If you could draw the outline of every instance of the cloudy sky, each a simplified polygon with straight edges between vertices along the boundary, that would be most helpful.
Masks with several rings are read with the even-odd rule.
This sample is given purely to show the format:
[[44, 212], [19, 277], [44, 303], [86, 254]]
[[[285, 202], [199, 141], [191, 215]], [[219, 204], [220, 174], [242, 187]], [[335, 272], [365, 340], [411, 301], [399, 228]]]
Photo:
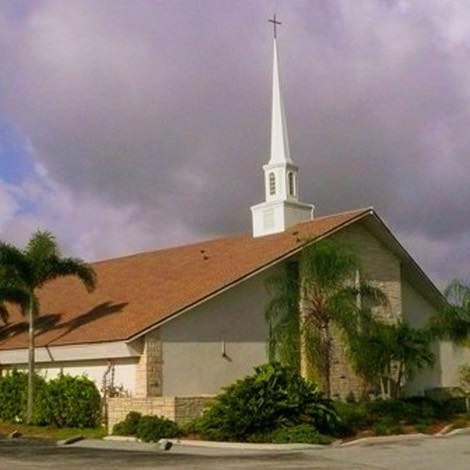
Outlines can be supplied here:
[[279, 37], [283, 85], [293, 158], [300, 167], [301, 199], [316, 203], [317, 215], [373, 205], [438, 285], [455, 276], [470, 278], [470, 2], [459, 0], [35, 0], [0, 0], [0, 238], [22, 244], [36, 227], [52, 229], [67, 252], [91, 260], [251, 229], [249, 206], [263, 199], [262, 166], [268, 159], [272, 33], [266, 19], [275, 9], [283, 22]]

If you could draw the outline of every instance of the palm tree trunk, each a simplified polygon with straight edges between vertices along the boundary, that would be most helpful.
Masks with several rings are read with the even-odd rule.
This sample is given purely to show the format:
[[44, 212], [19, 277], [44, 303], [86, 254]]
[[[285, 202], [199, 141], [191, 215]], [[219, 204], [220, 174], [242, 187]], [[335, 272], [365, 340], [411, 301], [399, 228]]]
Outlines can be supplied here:
[[380, 383], [381, 397], [384, 401], [387, 398], [386, 395], [384, 380], [384, 376], [381, 376], [380, 379]]
[[307, 315], [305, 301], [306, 303], [306, 291], [305, 282], [302, 276], [300, 280], [299, 305], [299, 336], [300, 334], [299, 343], [299, 350], [300, 356], [299, 360], [300, 366], [300, 374], [304, 379], [308, 379], [309, 371], [308, 357], [307, 346], [307, 339], [306, 335], [308, 334], [307, 329], [310, 325], [307, 325]]
[[28, 354], [28, 378], [27, 399], [26, 420], [27, 424], [31, 424], [32, 420], [33, 410], [34, 384], [35, 355], [34, 320], [34, 312], [33, 301], [31, 298], [30, 304], [28, 308], [28, 338], [29, 342], [28, 347], [29, 347]]
[[331, 378], [332, 346], [332, 341], [329, 324], [327, 325], [324, 332], [325, 334], [325, 390], [327, 398], [331, 398]]

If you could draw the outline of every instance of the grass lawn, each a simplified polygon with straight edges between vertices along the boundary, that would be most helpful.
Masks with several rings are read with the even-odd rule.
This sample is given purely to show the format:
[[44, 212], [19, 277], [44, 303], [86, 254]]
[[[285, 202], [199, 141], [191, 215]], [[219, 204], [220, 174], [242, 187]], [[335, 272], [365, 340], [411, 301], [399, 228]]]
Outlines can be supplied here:
[[103, 428], [58, 428], [51, 426], [31, 426], [20, 424], [0, 422], [0, 435], [7, 435], [13, 431], [17, 430], [26, 437], [46, 438], [56, 440], [66, 439], [73, 436], [82, 435], [86, 438], [97, 439], [104, 437], [108, 432]]

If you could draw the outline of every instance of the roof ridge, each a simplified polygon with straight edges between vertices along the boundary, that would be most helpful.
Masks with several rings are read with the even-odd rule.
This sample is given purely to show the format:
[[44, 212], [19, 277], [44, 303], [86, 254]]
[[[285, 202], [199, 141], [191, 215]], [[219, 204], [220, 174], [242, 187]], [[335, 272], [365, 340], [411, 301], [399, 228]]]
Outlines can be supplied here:
[[[195, 246], [207, 243], [238, 238], [249, 235], [249, 232], [239, 232], [241, 233], [218, 237], [210, 239], [205, 239], [188, 243], [186, 244], [169, 246], [160, 248], [147, 250], [131, 254], [102, 259], [90, 262], [90, 264], [94, 265], [141, 256], [153, 254], [159, 252]], [[371, 206], [368, 207], [361, 208], [315, 217], [314, 219], [300, 222], [289, 228], [293, 228], [297, 225], [311, 223], [319, 220], [323, 220], [328, 218], [335, 217], [357, 212], [358, 213], [364, 212], [375, 209]], [[280, 234], [272, 234], [276, 236]]]
[[355, 209], [348, 210], [335, 213], [331, 214], [324, 215], [317, 217], [312, 218], [314, 219], [298, 222], [296, 225], [311, 223], [318, 220], [323, 219], [345, 215], [355, 213], [361, 213], [369, 211], [371, 211], [375, 212], [375, 210], [373, 206], [369, 206], [367, 207], [366, 207]]

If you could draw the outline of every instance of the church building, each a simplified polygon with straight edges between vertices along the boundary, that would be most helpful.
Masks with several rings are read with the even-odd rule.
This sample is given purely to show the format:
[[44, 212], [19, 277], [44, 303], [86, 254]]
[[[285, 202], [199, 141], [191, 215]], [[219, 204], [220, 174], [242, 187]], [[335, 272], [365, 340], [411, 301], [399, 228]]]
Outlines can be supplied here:
[[[109, 426], [120, 420], [131, 410], [162, 415], [180, 422], [196, 415], [209, 398], [234, 381], [252, 372], [254, 367], [267, 361], [268, 326], [265, 317], [265, 307], [269, 298], [265, 285], [266, 279], [287, 262], [294, 260], [307, 245], [326, 238], [349, 242], [361, 259], [361, 277], [382, 290], [389, 299], [382, 315], [393, 320], [403, 319], [415, 326], [421, 326], [445, 304], [445, 299], [372, 208], [362, 208], [320, 217], [314, 216], [314, 205], [302, 202], [297, 167], [290, 152], [286, 120], [281, 89], [277, 40], [275, 35], [274, 46], [272, 88], [271, 145], [269, 159], [263, 170], [265, 200], [251, 207], [252, 232], [92, 263], [98, 277], [98, 287], [92, 294], [87, 293], [78, 280], [71, 278], [58, 279], [45, 286], [39, 293], [43, 315], [37, 320], [36, 351], [37, 371], [50, 378], [60, 373], [87, 374], [100, 389], [112, 386], [116, 396], [109, 399]], [[457, 366], [470, 360], [469, 352], [446, 343], [435, 345], [436, 361], [435, 367], [422, 373], [406, 386], [409, 394], [422, 394], [428, 389], [457, 385]], [[9, 323], [0, 327], [0, 370], [27, 369], [27, 325], [19, 311], [12, 309]], [[338, 347], [334, 352], [331, 382], [333, 396], [344, 397], [357, 390], [358, 384], [343, 351]]]

